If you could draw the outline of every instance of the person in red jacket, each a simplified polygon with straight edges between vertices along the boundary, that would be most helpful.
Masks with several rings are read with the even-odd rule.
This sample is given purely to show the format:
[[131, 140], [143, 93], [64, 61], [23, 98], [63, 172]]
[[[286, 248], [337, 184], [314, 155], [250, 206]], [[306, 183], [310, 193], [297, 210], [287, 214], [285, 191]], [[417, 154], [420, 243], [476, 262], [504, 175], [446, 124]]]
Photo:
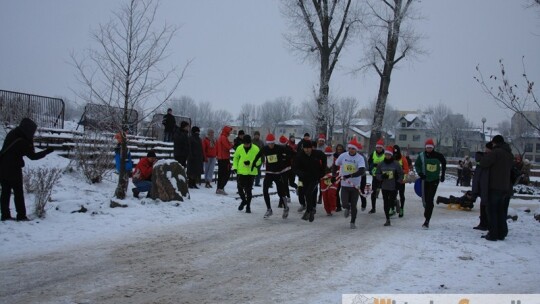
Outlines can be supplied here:
[[151, 179], [152, 175], [153, 165], [156, 163], [157, 159], [155, 152], [152, 150], [147, 153], [147, 157], [140, 159], [133, 172], [132, 178], [133, 184], [136, 186], [132, 190], [134, 197], [139, 198], [139, 192], [150, 192], [152, 185]]
[[218, 166], [218, 183], [216, 191], [216, 194], [227, 195], [227, 193], [223, 190], [228, 181], [230, 174], [231, 163], [230, 162], [230, 151], [234, 145], [229, 141], [228, 137], [233, 128], [228, 125], [224, 126], [216, 144], [216, 155]]
[[204, 139], [202, 143], [203, 147], [204, 161], [204, 172], [205, 176], [206, 188], [212, 188], [213, 175], [216, 162], [217, 150], [216, 145], [216, 141], [214, 135], [214, 129], [207, 129], [207, 135]]

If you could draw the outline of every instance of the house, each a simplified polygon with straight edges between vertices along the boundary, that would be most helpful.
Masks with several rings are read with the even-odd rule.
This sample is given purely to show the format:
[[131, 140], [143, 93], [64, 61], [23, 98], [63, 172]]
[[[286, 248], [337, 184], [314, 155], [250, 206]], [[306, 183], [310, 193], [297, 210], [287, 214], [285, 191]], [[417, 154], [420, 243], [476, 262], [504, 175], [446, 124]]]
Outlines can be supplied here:
[[398, 121], [395, 130], [395, 144], [399, 145], [402, 149], [412, 155], [418, 154], [420, 152], [424, 151], [425, 147], [425, 139], [434, 137], [432, 130], [428, 128], [428, 122], [430, 118], [427, 114], [419, 113], [410, 113], [402, 116]]
[[[511, 119], [511, 123], [512, 145], [515, 154], [523, 154], [523, 158], [536, 163], [540, 163], [540, 132], [539, 128], [540, 124], [540, 111], [525, 111], [521, 113], [515, 113]], [[536, 126], [536, 127], [531, 126], [527, 121], [528, 120]]]

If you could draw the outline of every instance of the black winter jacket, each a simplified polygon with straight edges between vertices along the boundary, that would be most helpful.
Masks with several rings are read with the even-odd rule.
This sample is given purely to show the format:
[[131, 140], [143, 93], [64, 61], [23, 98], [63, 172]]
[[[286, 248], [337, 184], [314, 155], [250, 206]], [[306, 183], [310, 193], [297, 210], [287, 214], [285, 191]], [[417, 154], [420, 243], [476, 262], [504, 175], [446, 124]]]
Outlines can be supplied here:
[[189, 155], [190, 151], [188, 134], [187, 130], [179, 129], [181, 128], [176, 128], [175, 131], [173, 140], [174, 142], [174, 158], [181, 163], [186, 161]]
[[327, 160], [326, 156], [323, 152], [318, 150], [312, 149], [311, 155], [308, 156], [304, 151], [298, 152], [293, 164], [293, 169], [295, 173], [304, 184], [308, 184], [312, 182], [316, 182], [323, 177], [325, 173]]
[[198, 133], [193, 133], [189, 140], [190, 151], [187, 164], [187, 174], [192, 177], [196, 176], [200, 176], [203, 172], [203, 166], [204, 158], [202, 146], [202, 142], [200, 138]]
[[23, 158], [25, 156], [32, 160], [40, 159], [46, 156], [50, 151], [46, 150], [36, 153], [34, 148], [33, 139], [37, 126], [33, 121], [25, 117], [21, 122], [19, 126], [12, 130], [7, 134], [0, 154], [0, 178], [8, 180], [20, 180], [22, 177], [22, 169], [25, 164]]
[[511, 191], [513, 186], [510, 179], [513, 162], [513, 156], [510, 148], [507, 143], [502, 143], [504, 144], [494, 146], [493, 150], [482, 158], [480, 165], [483, 168], [489, 168], [489, 189], [503, 191]]

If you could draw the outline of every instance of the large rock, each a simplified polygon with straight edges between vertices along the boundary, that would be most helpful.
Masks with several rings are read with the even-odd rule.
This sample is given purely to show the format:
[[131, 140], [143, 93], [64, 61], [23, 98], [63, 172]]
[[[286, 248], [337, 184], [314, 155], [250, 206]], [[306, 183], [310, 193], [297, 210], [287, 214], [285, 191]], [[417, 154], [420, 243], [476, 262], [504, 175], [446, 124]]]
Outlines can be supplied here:
[[165, 160], [160, 160], [153, 166], [152, 181], [152, 188], [149, 196], [153, 199], [159, 199], [166, 202], [171, 201], [184, 201], [184, 197], [190, 199], [187, 184], [187, 180], [185, 168], [175, 161]]

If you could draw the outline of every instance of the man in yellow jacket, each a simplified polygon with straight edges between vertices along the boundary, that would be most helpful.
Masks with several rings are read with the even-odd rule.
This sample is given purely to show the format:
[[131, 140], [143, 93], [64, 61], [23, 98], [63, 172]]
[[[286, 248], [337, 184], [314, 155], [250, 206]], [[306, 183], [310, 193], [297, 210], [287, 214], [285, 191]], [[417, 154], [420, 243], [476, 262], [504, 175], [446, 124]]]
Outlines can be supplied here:
[[244, 135], [243, 140], [243, 144], [237, 147], [233, 156], [233, 170], [237, 175], [237, 186], [238, 192], [242, 201], [237, 210], [242, 211], [246, 206], [246, 213], [251, 213], [250, 205], [252, 197], [252, 191], [254, 179], [258, 173], [258, 168], [261, 164], [260, 158], [254, 165], [254, 161], [260, 149], [255, 145], [252, 145], [251, 136], [247, 135]]

